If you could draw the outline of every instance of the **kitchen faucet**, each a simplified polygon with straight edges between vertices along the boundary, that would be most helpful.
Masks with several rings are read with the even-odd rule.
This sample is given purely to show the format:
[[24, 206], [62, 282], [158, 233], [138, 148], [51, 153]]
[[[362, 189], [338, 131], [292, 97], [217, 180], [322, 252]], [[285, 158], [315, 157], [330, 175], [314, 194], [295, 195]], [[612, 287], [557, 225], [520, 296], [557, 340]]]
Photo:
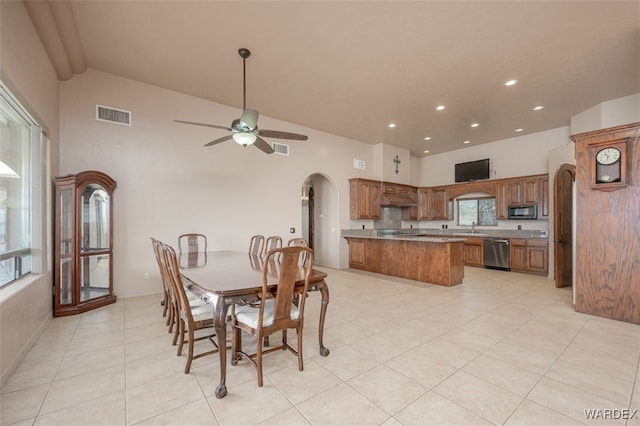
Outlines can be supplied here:
[[476, 222], [474, 221], [472, 221], [472, 224], [471, 233], [475, 233], [476, 232], [475, 230]]

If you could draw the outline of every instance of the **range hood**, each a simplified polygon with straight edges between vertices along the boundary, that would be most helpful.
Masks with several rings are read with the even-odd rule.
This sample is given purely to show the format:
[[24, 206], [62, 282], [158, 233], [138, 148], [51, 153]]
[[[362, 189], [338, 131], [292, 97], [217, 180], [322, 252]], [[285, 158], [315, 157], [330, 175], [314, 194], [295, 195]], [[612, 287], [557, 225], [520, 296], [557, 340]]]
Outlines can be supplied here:
[[409, 207], [417, 206], [417, 202], [409, 196], [398, 194], [386, 193], [388, 194], [382, 194], [381, 199], [381, 206]]

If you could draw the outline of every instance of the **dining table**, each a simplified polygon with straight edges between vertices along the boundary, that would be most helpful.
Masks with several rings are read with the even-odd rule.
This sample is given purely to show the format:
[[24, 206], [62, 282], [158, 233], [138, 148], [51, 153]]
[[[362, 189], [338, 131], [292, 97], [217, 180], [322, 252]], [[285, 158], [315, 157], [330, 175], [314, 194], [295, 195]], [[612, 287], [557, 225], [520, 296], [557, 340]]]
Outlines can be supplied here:
[[[183, 285], [190, 291], [212, 307], [213, 325], [215, 329], [220, 361], [220, 382], [215, 391], [216, 397], [220, 399], [227, 395], [226, 380], [227, 354], [227, 319], [230, 307], [234, 305], [254, 305], [260, 302], [263, 284], [263, 260], [261, 256], [250, 255], [244, 252], [222, 250], [194, 253], [180, 254], [178, 259]], [[323, 334], [327, 308], [329, 301], [329, 291], [326, 281], [327, 273], [311, 268], [309, 291], [318, 291], [321, 295], [321, 305], [319, 321], [319, 352], [321, 356], [328, 356], [330, 351], [323, 345]], [[269, 268], [268, 281], [268, 292], [275, 295], [278, 280], [277, 268]], [[300, 293], [304, 290], [305, 271], [301, 266], [296, 279], [296, 291]]]

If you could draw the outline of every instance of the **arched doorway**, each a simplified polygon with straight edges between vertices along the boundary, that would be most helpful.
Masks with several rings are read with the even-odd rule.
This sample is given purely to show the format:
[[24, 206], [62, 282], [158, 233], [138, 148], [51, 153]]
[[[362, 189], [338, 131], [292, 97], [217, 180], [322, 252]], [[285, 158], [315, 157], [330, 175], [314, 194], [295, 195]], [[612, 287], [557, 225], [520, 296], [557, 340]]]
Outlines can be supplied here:
[[339, 214], [338, 193], [336, 185], [325, 175], [320, 173], [314, 173], [306, 178], [302, 186], [302, 222], [301, 231], [302, 237], [308, 240], [310, 245], [314, 250], [314, 257], [316, 265], [339, 268], [339, 233]]
[[575, 165], [567, 164], [563, 164], [556, 172], [554, 180], [554, 230], [555, 234], [554, 245], [554, 271], [556, 287], [564, 287], [571, 286], [573, 282], [573, 196], [575, 177]]

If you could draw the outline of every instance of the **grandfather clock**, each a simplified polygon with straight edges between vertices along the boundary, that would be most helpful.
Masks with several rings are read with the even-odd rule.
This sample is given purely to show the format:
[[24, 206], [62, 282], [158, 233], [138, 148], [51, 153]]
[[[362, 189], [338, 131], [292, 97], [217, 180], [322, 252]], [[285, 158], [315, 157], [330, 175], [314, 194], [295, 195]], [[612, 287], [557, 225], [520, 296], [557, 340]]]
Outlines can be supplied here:
[[640, 324], [640, 242], [639, 233], [640, 203], [640, 122], [573, 135], [571, 139], [575, 142], [576, 164], [576, 203], [575, 220], [577, 244], [575, 250], [575, 301], [576, 311], [617, 320]]
[[55, 228], [54, 317], [77, 314], [116, 302], [116, 297], [113, 293], [112, 270], [113, 257], [112, 246], [113, 193], [117, 185], [115, 180], [100, 171], [87, 171], [77, 174], [55, 178], [56, 191]]

